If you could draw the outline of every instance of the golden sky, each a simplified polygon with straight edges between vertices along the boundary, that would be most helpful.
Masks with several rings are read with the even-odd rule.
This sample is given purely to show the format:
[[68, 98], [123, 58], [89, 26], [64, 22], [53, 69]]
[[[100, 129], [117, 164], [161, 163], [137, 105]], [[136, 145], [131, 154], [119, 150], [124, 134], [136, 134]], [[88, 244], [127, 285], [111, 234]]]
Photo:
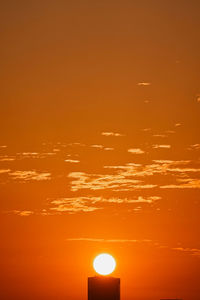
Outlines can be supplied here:
[[0, 280], [0, 298], [4, 300], [25, 299], [51, 300], [60, 299], [87, 300], [87, 277], [94, 275], [92, 260], [100, 252], [109, 252], [116, 258], [117, 268], [113, 275], [121, 278], [121, 300], [151, 300], [163, 298], [182, 298], [186, 300], [195, 300], [200, 298], [199, 278], [200, 274], [200, 133], [200, 84], [199, 80], [200, 60], [200, 2], [196, 0], [147, 0], [101, 1], [3, 0], [0, 5], [1, 41], [0, 53], [1, 59], [0, 77], [1, 81], [0, 140], [0, 218], [1, 232], [0, 261], [1, 265]]

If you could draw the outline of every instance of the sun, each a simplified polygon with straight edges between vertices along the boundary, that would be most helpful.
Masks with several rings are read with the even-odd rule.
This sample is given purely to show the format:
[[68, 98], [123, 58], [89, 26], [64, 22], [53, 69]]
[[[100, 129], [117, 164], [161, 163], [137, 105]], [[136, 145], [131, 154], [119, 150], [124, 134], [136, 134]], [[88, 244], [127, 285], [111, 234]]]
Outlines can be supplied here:
[[114, 270], [116, 266], [116, 262], [112, 255], [105, 253], [101, 253], [103, 254], [100, 254], [94, 259], [93, 264], [94, 269], [98, 274], [103, 275], [107, 275], [111, 274]]

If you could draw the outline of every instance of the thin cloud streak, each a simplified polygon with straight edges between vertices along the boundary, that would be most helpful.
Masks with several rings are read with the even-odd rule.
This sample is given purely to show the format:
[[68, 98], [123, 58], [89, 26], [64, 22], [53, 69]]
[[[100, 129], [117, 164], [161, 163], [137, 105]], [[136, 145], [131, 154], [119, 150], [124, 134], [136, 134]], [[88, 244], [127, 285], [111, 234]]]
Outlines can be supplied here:
[[102, 208], [98, 207], [96, 207], [91, 205], [91, 199], [87, 197], [78, 197], [76, 198], [60, 198], [52, 200], [51, 203], [52, 205], [53, 203], [54, 207], [51, 207], [50, 210], [60, 212], [67, 212], [71, 213], [84, 212], [91, 212]]
[[10, 212], [13, 213], [19, 216], [23, 217], [27, 217], [34, 214], [34, 212], [29, 210], [20, 210], [22, 211], [18, 210], [14, 210]]
[[200, 257], [200, 249], [196, 248], [188, 248], [178, 247], [176, 248], [170, 248], [173, 250], [186, 253], [194, 256]]
[[109, 137], [109, 136], [120, 137], [124, 136], [126, 135], [116, 132], [102, 132], [101, 135]]
[[[120, 204], [139, 204], [137, 203], [146, 204], [150, 204], [161, 199], [161, 197], [157, 196], [152, 196], [144, 198], [145, 197], [139, 196], [139, 197], [135, 199], [122, 198], [112, 197], [114, 198], [94, 197], [89, 196], [87, 197], [77, 197], [65, 198], [49, 199], [50, 201], [50, 205], [54, 205], [50, 209], [50, 210], [60, 212], [69, 212], [73, 213], [80, 212], [90, 212], [101, 209], [105, 208], [105, 204], [113, 204], [111, 203]], [[98, 204], [98, 206], [95, 205]]]
[[92, 145], [89, 147], [102, 149], [105, 147], [103, 145], [95, 144], [93, 145]]
[[152, 84], [149, 82], [140, 82], [136, 85], [141, 86], [150, 86]]
[[[104, 166], [104, 169], [112, 170], [113, 174], [90, 174], [83, 172], [73, 172], [69, 173], [68, 177], [72, 178], [71, 185], [71, 191], [77, 191], [83, 189], [95, 190], [108, 189], [115, 191], [131, 191], [139, 189], [150, 189], [158, 186], [146, 181], [148, 177], [149, 178], [157, 174], [164, 175], [173, 176], [172, 179], [177, 179], [187, 177], [189, 173], [194, 174], [200, 172], [200, 168], [190, 167], [191, 161], [187, 160], [183, 161], [163, 160], [154, 160], [152, 164], [148, 164], [144, 165], [132, 163], [128, 163], [124, 165]], [[183, 186], [192, 188], [197, 187], [198, 183], [194, 178], [192, 183], [187, 183]], [[171, 188], [176, 185], [169, 186], [167, 184], [162, 186], [162, 188], [166, 187]], [[166, 180], [169, 178], [167, 176]]]
[[161, 148], [162, 149], [170, 149], [171, 147], [171, 145], [165, 144], [156, 144], [152, 146], [152, 148], [157, 149]]
[[134, 154], [144, 154], [145, 152], [139, 148], [132, 148], [127, 150], [129, 151], [127, 152]]
[[65, 162], [72, 163], [79, 163], [81, 161], [77, 160], [71, 159], [68, 159], [64, 160]]
[[190, 145], [188, 149], [189, 150], [200, 150], [200, 144], [197, 143], [197, 144]]
[[98, 174], [89, 174], [82, 172], [73, 172], [69, 173], [68, 177], [75, 179], [71, 181], [71, 190], [73, 191], [77, 191], [83, 189], [97, 190], [106, 189], [112, 189], [113, 191], [128, 190], [132, 190], [148, 188], [152, 188], [156, 186], [157, 185], [144, 184], [142, 180], [135, 179], [133, 178], [129, 178], [131, 175], [129, 171], [130, 170], [124, 171], [123, 170], [115, 174], [108, 175]]
[[67, 238], [66, 241], [84, 241], [89, 242], [112, 243], [149, 243], [153, 241], [151, 240], [145, 239], [141, 240], [133, 239], [112, 239], [90, 238], [85, 237], [81, 238], [82, 237], [78, 238]]
[[13, 171], [8, 174], [13, 178], [11, 179], [15, 180], [30, 181], [34, 180], [37, 181], [50, 180], [51, 178], [51, 173], [47, 172], [38, 172], [34, 170], [32, 171]]
[[181, 252], [198, 257], [200, 257], [200, 249], [196, 248], [192, 248], [186, 247], [188, 248], [180, 247], [172, 247], [160, 245], [158, 242], [154, 242], [153, 240], [149, 239], [109, 239], [99, 238], [81, 237], [76, 237], [74, 238], [67, 238], [66, 241], [71, 242], [88, 242], [107, 243], [135, 243], [149, 243], [161, 249], [169, 249], [169, 250]]
[[8, 156], [6, 155], [4, 156], [0, 156], [0, 162], [9, 162], [17, 160], [16, 159], [16, 158], [12, 156]]
[[177, 182], [180, 182], [180, 184], [176, 184], [164, 185], [160, 186], [161, 189], [199, 189], [200, 187], [200, 179], [192, 179], [188, 178], [186, 179], [177, 179]]
[[8, 173], [12, 170], [8, 169], [0, 169], [0, 174], [3, 174]]

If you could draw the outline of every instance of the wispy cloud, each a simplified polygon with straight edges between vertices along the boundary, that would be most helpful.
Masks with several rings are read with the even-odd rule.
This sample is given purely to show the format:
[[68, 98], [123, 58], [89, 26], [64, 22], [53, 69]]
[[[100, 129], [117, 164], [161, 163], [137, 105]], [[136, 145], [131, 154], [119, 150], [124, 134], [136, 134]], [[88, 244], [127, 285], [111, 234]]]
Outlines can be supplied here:
[[196, 248], [188, 248], [179, 247], [175, 248], [172, 248], [170, 249], [186, 253], [191, 255], [200, 257], [200, 249]]
[[15, 161], [16, 158], [14, 156], [4, 155], [2, 156], [0, 156], [0, 162], [6, 162]]
[[144, 154], [145, 152], [139, 148], [132, 148], [127, 150], [129, 151], [127, 152], [134, 154]]
[[9, 162], [18, 160], [29, 159], [43, 159], [48, 158], [54, 156], [56, 156], [56, 153], [59, 151], [55, 151], [53, 152], [40, 152], [42, 153], [36, 152], [19, 152], [14, 155], [1, 155], [0, 157], [0, 161], [3, 162]]
[[142, 189], [151, 188], [156, 187], [156, 185], [148, 184], [144, 184], [143, 181], [132, 178], [130, 178], [130, 174], [126, 171], [122, 171], [116, 174], [106, 174], [108, 175], [100, 174], [89, 174], [82, 172], [73, 172], [68, 175], [69, 178], [74, 178], [74, 179], [71, 183], [71, 191], [75, 191], [83, 189], [97, 190], [106, 189], [110, 189], [114, 191], [120, 191]]
[[105, 136], [109, 136], [120, 137], [125, 135], [117, 132], [102, 132], [101, 135]]
[[40, 159], [47, 158], [53, 156], [57, 155], [56, 154], [55, 151], [53, 152], [40, 152], [42, 153], [36, 152], [21, 152], [16, 154], [16, 159], [20, 160], [21, 159]]
[[91, 212], [102, 208], [98, 207], [94, 207], [96, 206], [90, 204], [96, 203], [95, 202], [95, 198], [96, 200], [99, 198], [93, 197], [94, 198], [84, 197], [75, 197], [73, 198], [60, 198], [52, 200], [51, 199], [51, 204], [55, 206], [53, 207], [51, 207], [50, 210], [58, 212], [66, 212], [70, 213], [85, 212]]
[[166, 149], [170, 149], [171, 147], [171, 145], [165, 144], [156, 144], [152, 146], [154, 149], [160, 149], [158, 148]]
[[191, 160], [153, 160], [153, 162], [155, 162], [159, 164], [165, 164], [163, 165], [167, 164], [169, 166], [186, 165], [188, 164], [191, 163]]
[[102, 149], [105, 147], [103, 145], [95, 144], [94, 144], [89, 147]]
[[111, 198], [101, 198], [96, 202], [102, 202], [113, 203], [124, 204], [122, 203], [130, 204], [137, 203], [135, 204], [142, 203], [148, 203], [148, 204], [152, 203], [161, 199], [161, 197], [157, 196], [152, 196], [144, 198], [143, 196], [139, 196], [139, 197], [135, 199], [129, 198], [119, 198], [115, 197]]
[[68, 146], [81, 146], [82, 147], [87, 146], [85, 144], [78, 142], [72, 142], [74, 143], [69, 143]]
[[188, 150], [200, 150], [200, 144], [196, 143], [198, 144], [193, 144], [188, 147]]
[[34, 214], [34, 212], [29, 210], [20, 210], [22, 211], [18, 210], [12, 210], [14, 211], [10, 211], [10, 213], [16, 214], [16, 215], [24, 217], [27, 217]]
[[160, 188], [165, 189], [196, 189], [200, 188], [200, 179], [194, 179], [186, 178], [184, 179], [177, 179], [177, 184], [164, 185], [160, 186]]
[[13, 180], [30, 181], [34, 180], [37, 181], [50, 180], [51, 178], [51, 173], [47, 172], [40, 172], [33, 170], [31, 171], [13, 171], [9, 173]]
[[152, 84], [149, 82], [140, 82], [136, 84], [139, 86], [150, 86]]
[[118, 243], [125, 244], [132, 243], [134, 244], [139, 243], [137, 244], [146, 243], [151, 245], [149, 246], [153, 246], [157, 248], [164, 249], [168, 249], [174, 251], [182, 252], [193, 256], [200, 257], [200, 250], [199, 248], [181, 247], [170, 247], [166, 245], [162, 245], [158, 242], [156, 240], [156, 242], [150, 239], [118, 239], [120, 238], [112, 239], [99, 238], [91, 237], [74, 237], [70, 238], [66, 238], [66, 241], [69, 242], [83, 242], [102, 243]]
[[192, 172], [193, 173], [200, 172], [200, 168], [171, 168], [167, 171], [172, 172], [176, 172], [183, 173]]
[[[191, 162], [187, 160], [178, 161], [168, 160], [154, 160], [152, 164], [148, 164], [144, 165], [132, 163], [128, 163], [124, 165], [104, 166], [104, 169], [113, 170], [111, 174], [90, 174], [83, 172], [75, 172], [69, 173], [68, 177], [73, 179], [71, 182], [71, 191], [77, 191], [83, 189], [95, 190], [108, 189], [115, 191], [130, 191], [142, 189], [152, 189], [158, 185], [147, 182], [145, 177], [149, 177], [157, 174], [164, 175], [168, 175], [175, 179], [180, 178], [184, 178], [190, 173], [194, 174], [200, 172], [200, 168], [190, 166]], [[198, 186], [198, 181], [192, 179], [179, 185], [180, 188], [187, 187], [193, 188]], [[162, 188], [171, 188], [177, 186], [177, 184], [169, 185], [167, 184], [162, 186]]]
[[168, 136], [165, 134], [154, 134], [153, 137], [164, 138]]
[[111, 147], [106, 147], [100, 144], [94, 144], [89, 147], [99, 149], [106, 151], [112, 151], [115, 149]]
[[149, 128], [142, 128], [144, 129], [140, 129], [145, 132], [149, 132], [153, 129]]
[[8, 169], [0, 169], [0, 174], [3, 174], [8, 173], [12, 170]]
[[168, 134], [174, 134], [176, 132], [173, 130], [166, 130], [165, 132]]
[[23, 153], [18, 153], [18, 154], [26, 157], [26, 156], [30, 157], [34, 157], [39, 155], [39, 153], [37, 152], [21, 152]]
[[58, 148], [55, 148], [54, 147], [53, 152], [60, 152], [62, 150]]
[[68, 159], [64, 160], [65, 162], [72, 163], [79, 163], [81, 161], [77, 160], [71, 159]]
[[99, 197], [90, 196], [88, 197], [84, 196], [86, 197], [76, 197], [66, 198], [48, 199], [50, 200], [50, 204], [54, 206], [49, 209], [51, 210], [59, 212], [68, 212], [72, 213], [81, 212], [90, 212], [101, 209], [105, 208], [105, 204], [113, 204], [111, 203], [120, 204], [131, 204], [129, 205], [138, 204], [150, 204], [161, 199], [162, 198], [158, 196], [154, 196], [146, 197], [140, 196], [134, 199], [132, 198], [121, 198], [115, 197], [111, 198]]
[[124, 165], [116, 165], [108, 166], [104, 166], [104, 168], [109, 169], [113, 169], [118, 170], [116, 169], [130, 171], [134, 169], [134, 170], [139, 167], [143, 167], [142, 166], [141, 164], [132, 163], [128, 163]]
[[[164, 169], [168, 172], [186, 173], [191, 172], [193, 173], [200, 172], [200, 168], [185, 167], [186, 164], [187, 165], [192, 162], [187, 160], [180, 161], [162, 160], [155, 160], [153, 161], [161, 165], [163, 169], [164, 171]], [[183, 165], [184, 167], [182, 167]]]
[[138, 240], [140, 239], [112, 239], [96, 238], [80, 237], [76, 237], [78, 238], [67, 238], [66, 241], [79, 241], [92, 242], [109, 243], [148, 243], [153, 241], [146, 239]]
[[132, 210], [135, 212], [140, 212], [142, 209], [142, 207], [140, 206], [137, 207]]

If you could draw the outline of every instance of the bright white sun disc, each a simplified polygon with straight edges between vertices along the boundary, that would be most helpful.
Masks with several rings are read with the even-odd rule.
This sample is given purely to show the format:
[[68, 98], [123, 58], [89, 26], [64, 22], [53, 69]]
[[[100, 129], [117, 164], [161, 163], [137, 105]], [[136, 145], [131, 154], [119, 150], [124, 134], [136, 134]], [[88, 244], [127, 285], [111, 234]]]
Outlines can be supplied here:
[[93, 262], [93, 266], [96, 272], [101, 275], [107, 275], [111, 274], [114, 270], [116, 266], [116, 262], [114, 258], [109, 254], [105, 253], [102, 253], [95, 258]]

